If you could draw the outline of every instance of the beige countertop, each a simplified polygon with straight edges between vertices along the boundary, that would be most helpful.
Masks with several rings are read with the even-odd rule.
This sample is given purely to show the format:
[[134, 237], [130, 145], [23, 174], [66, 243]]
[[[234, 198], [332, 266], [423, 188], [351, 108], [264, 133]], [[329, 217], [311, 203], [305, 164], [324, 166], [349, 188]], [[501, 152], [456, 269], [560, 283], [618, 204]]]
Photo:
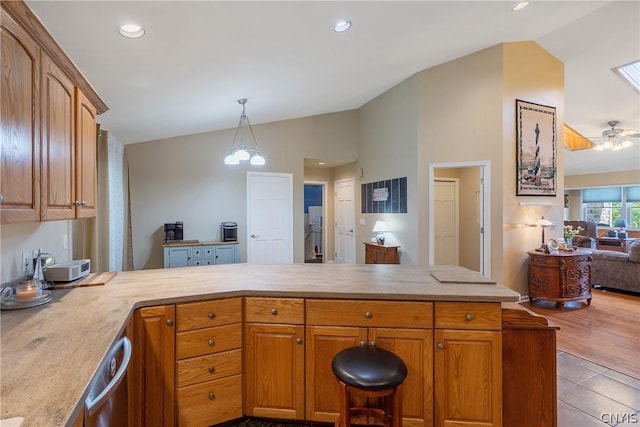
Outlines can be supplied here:
[[307, 264], [271, 265], [228, 264], [223, 265], [137, 271], [120, 273], [105, 285], [52, 291], [53, 301], [47, 305], [22, 310], [2, 311], [0, 315], [1, 339], [0, 394], [1, 418], [24, 417], [23, 427], [63, 426], [82, 408], [81, 403], [87, 387], [97, 368], [134, 310], [138, 307], [232, 296], [275, 296], [404, 300], [505, 302], [518, 300], [519, 294], [500, 285], [485, 283], [440, 283], [430, 273], [437, 272], [440, 278], [448, 272], [469, 282], [478, 274], [456, 267], [425, 267], [401, 265], [363, 265]]

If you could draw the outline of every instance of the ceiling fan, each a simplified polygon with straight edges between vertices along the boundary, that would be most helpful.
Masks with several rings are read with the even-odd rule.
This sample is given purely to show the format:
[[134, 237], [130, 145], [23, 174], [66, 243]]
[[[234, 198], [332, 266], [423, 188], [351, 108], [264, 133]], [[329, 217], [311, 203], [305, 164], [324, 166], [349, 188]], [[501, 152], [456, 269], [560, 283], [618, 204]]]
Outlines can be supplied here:
[[609, 121], [608, 125], [612, 128], [602, 131], [602, 137], [588, 138], [594, 145], [592, 148], [599, 151], [604, 151], [608, 150], [613, 151], [617, 151], [632, 146], [640, 137], [640, 132], [636, 130], [627, 130], [615, 127], [620, 123], [617, 121]]

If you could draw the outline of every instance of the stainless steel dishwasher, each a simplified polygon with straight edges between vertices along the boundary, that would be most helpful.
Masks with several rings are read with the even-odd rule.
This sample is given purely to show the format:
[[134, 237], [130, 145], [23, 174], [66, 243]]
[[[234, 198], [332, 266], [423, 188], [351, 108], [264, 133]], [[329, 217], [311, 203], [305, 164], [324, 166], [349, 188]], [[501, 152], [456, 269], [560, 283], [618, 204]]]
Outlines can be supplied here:
[[101, 364], [89, 387], [89, 392], [85, 400], [84, 426], [99, 427], [120, 427], [128, 425], [128, 408], [127, 375], [128, 366], [131, 360], [132, 347], [130, 339], [123, 335], [113, 346]]

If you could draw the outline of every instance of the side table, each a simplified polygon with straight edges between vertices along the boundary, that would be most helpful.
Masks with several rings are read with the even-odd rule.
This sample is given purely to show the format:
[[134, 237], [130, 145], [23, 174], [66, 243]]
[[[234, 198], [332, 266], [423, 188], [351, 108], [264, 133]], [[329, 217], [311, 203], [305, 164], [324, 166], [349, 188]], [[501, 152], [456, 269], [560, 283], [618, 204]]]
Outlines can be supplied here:
[[532, 304], [536, 299], [555, 301], [558, 305], [568, 301], [586, 299], [589, 306], [592, 298], [591, 292], [591, 274], [592, 250], [578, 248], [576, 251], [567, 252], [563, 251], [555, 251], [547, 253], [533, 251], [528, 252], [529, 258], [529, 297]]
[[364, 242], [365, 248], [365, 264], [399, 264], [398, 250], [399, 246], [393, 245], [380, 245], [376, 243], [372, 243]]

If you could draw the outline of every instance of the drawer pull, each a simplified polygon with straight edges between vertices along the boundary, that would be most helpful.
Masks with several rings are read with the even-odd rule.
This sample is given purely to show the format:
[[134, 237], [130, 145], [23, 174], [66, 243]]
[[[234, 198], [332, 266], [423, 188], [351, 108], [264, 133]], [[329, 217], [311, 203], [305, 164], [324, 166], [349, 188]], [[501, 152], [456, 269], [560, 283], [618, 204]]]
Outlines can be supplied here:
[[210, 373], [214, 373], [215, 372], [215, 368], [212, 366], [208, 368], [208, 372]]
[[276, 308], [272, 308], [271, 310], [271, 314], [275, 316], [276, 314], [277, 316], [278, 312]]
[[297, 338], [296, 341], [297, 344], [302, 344], [302, 340], [301, 338]]
[[365, 317], [368, 319], [372, 318], [372, 313], [370, 312], [365, 312]]
[[363, 339], [361, 342], [360, 340], [360, 347], [366, 347], [366, 343]]
[[172, 326], [174, 322], [173, 321], [172, 319], [168, 319], [167, 318], [166, 323], [168, 326]]
[[209, 312], [208, 314], [208, 318], [211, 319], [212, 319], [216, 316], [215, 315], [213, 312]]
[[210, 346], [214, 346], [215, 345], [215, 341], [213, 339], [209, 339], [208, 341], [208, 345]]
[[215, 397], [214, 393], [210, 392], [208, 395], [208, 397], [210, 400], [214, 400], [215, 398]]
[[437, 348], [441, 350], [444, 349], [444, 344], [442, 343], [438, 343], [437, 346]]
[[376, 343], [375, 341], [371, 341], [370, 343], [370, 347], [374, 347], [374, 348], [376, 347]]
[[474, 319], [476, 317], [472, 314], [468, 314], [465, 316], [466, 320], [470, 321]]

